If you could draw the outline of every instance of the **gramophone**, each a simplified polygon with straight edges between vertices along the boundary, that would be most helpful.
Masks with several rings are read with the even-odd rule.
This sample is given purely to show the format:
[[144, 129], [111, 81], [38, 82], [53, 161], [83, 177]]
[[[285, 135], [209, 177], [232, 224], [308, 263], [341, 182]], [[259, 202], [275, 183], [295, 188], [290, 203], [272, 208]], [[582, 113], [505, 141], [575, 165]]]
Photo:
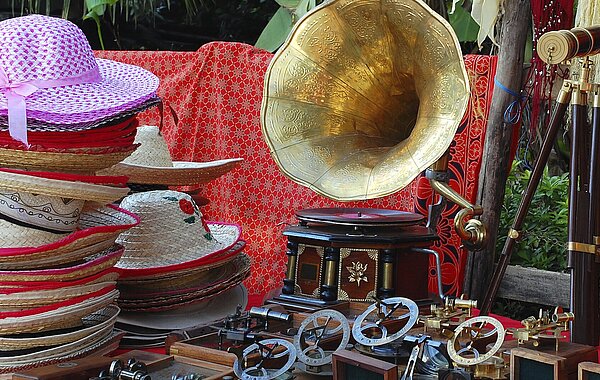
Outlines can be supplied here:
[[325, 304], [337, 302], [401, 296], [417, 299], [427, 298], [427, 273], [430, 254], [438, 254], [429, 248], [438, 238], [434, 227], [447, 199], [463, 207], [453, 222], [458, 234], [466, 246], [477, 249], [485, 242], [485, 226], [475, 217], [482, 213], [482, 208], [470, 203], [447, 185], [448, 150], [467, 106], [470, 95], [467, 76], [457, 38], [448, 23], [420, 0], [334, 0], [326, 2], [299, 20], [285, 43], [272, 60], [266, 74], [261, 116], [263, 135], [278, 166], [290, 179], [336, 201], [358, 201], [387, 196], [404, 188], [425, 170], [432, 187], [441, 197], [430, 209], [428, 221], [424, 216], [398, 210], [359, 208], [304, 209], [296, 212], [299, 223], [285, 228], [283, 234], [288, 237], [287, 271], [280, 300], [303, 304]]

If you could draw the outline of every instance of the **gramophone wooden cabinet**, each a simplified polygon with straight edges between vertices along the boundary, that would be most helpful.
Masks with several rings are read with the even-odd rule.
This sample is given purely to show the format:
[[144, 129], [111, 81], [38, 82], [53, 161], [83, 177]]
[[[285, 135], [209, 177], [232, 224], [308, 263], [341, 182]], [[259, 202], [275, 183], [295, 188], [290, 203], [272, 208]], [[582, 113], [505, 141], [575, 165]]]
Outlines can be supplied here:
[[419, 252], [415, 252], [412, 248], [425, 248], [431, 246], [439, 237], [429, 228], [419, 225], [400, 227], [387, 227], [363, 229], [330, 225], [314, 226], [297, 225], [286, 228], [283, 233], [288, 239], [287, 247], [288, 267], [283, 289], [283, 296], [301, 297], [329, 302], [336, 301], [358, 301], [370, 299], [374, 296], [383, 298], [397, 296], [402, 296], [417, 300], [428, 298], [428, 281], [429, 255]]

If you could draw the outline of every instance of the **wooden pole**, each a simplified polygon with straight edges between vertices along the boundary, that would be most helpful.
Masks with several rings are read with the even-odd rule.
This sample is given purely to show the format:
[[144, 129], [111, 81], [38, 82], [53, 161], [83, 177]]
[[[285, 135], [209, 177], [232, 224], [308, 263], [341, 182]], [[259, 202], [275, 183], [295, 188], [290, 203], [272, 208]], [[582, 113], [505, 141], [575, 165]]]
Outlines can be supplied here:
[[[504, 196], [504, 190], [510, 166], [509, 159], [509, 154], [514, 125], [504, 122], [505, 111], [513, 101], [518, 100], [496, 83], [494, 88], [486, 132], [484, 151], [480, 172], [478, 200], [484, 211], [481, 219], [488, 228], [488, 239], [486, 247], [480, 251], [470, 253], [467, 262], [464, 288], [466, 293], [473, 299], [483, 300], [494, 267], [495, 247], [497, 238], [500, 214]], [[500, 41], [496, 74], [496, 81], [513, 93], [520, 94], [522, 80], [524, 53], [527, 34], [531, 24], [531, 7], [530, 0], [504, 0], [504, 13], [502, 17]]]

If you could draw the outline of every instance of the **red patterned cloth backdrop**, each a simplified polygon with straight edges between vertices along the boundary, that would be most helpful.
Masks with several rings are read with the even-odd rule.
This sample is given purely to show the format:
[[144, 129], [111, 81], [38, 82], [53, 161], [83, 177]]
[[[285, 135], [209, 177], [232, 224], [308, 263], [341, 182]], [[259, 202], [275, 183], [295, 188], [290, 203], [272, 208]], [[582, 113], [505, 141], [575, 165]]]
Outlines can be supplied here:
[[[245, 158], [240, 167], [203, 187], [202, 192], [211, 202], [202, 210], [209, 219], [239, 223], [243, 228], [244, 238], [248, 241], [247, 252], [253, 259], [252, 276], [245, 282], [251, 295], [259, 295], [281, 286], [286, 264], [286, 240], [282, 233], [284, 223], [295, 223], [294, 212], [299, 209], [317, 207], [374, 207], [414, 211], [425, 215], [433, 194], [427, 181], [420, 177], [402, 191], [384, 198], [362, 202], [339, 203], [318, 195], [283, 176], [270, 156], [268, 148], [262, 137], [259, 118], [264, 75], [272, 54], [241, 43], [215, 42], [204, 45], [196, 52], [103, 51], [96, 54], [101, 57], [141, 66], [155, 73], [161, 80], [159, 95], [163, 98], [165, 115], [163, 131], [174, 160], [206, 161], [234, 157]], [[470, 201], [474, 201], [477, 190], [477, 182], [496, 61], [494, 56], [468, 56], [465, 60], [471, 81], [472, 96], [468, 112], [451, 147], [452, 159], [450, 165], [452, 187]], [[452, 227], [454, 215], [459, 208], [451, 207], [445, 213], [439, 224], [440, 241], [435, 248], [443, 253], [442, 274], [446, 292], [457, 294], [461, 292], [466, 253], [460, 246], [460, 241]], [[158, 124], [160, 119], [157, 109], [141, 114], [141, 123]], [[435, 270], [432, 259], [429, 281], [431, 291], [436, 291]]]

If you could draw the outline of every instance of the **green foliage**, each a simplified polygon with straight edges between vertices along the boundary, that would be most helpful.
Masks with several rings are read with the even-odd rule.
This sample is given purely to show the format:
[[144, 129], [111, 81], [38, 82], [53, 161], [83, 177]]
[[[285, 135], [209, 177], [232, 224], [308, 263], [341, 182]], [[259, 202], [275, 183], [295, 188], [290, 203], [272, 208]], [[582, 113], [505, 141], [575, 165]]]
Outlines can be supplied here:
[[103, 16], [107, 8], [114, 5], [118, 0], [85, 0], [85, 8], [88, 12], [83, 18], [84, 20], [92, 18], [96, 23], [99, 39], [103, 51], [105, 49], [101, 31], [101, 22], [100, 20]]
[[[566, 266], [566, 248], [568, 220], [568, 195], [569, 181], [567, 173], [555, 176], [549, 175], [546, 168], [533, 198], [523, 225], [522, 232], [523, 237], [516, 243], [511, 260], [511, 264], [553, 271], [564, 271]], [[507, 231], [511, 227], [522, 197], [530, 178], [530, 171], [522, 169], [519, 163], [515, 161], [507, 181], [504, 202], [500, 218], [499, 235], [497, 243], [497, 252], [501, 251], [506, 239]]]
[[255, 45], [257, 47], [272, 52], [276, 51], [285, 41], [292, 29], [294, 25], [302, 16], [322, 2], [317, 0], [275, 0], [280, 6], [260, 35]]
[[460, 42], [476, 41], [479, 29], [479, 25], [475, 21], [467, 10], [462, 7], [464, 1], [461, 1], [460, 4], [452, 4], [456, 7], [448, 14], [449, 21]]

